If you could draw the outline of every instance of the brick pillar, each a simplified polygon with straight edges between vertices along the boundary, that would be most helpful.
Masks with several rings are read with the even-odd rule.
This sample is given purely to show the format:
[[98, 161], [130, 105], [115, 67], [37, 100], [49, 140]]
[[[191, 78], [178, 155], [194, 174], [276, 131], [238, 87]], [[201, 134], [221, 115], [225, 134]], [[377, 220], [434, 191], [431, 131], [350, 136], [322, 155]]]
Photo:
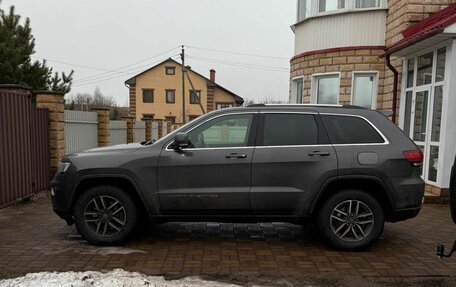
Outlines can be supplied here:
[[142, 122], [143, 120], [145, 123], [145, 129], [146, 127], [145, 134], [145, 140], [147, 141], [151, 141], [152, 139], [152, 119], [150, 118], [142, 118]]
[[163, 137], [163, 120], [156, 120], [158, 124], [158, 137], [159, 139]]
[[122, 117], [127, 123], [127, 143], [133, 143], [134, 139], [134, 125], [135, 117], [131, 116], [125, 116], [127, 117]]
[[110, 118], [109, 120], [110, 112], [110, 108], [106, 107], [92, 107], [91, 110], [92, 112], [96, 112], [98, 117], [98, 147], [106, 147], [110, 145], [110, 131], [109, 126]]
[[64, 93], [58, 92], [42, 91], [44, 92], [36, 92], [36, 108], [45, 108], [49, 110], [49, 134], [50, 156], [50, 161], [51, 173], [52, 175], [56, 173], [59, 163], [61, 159], [65, 154], [64, 124]]

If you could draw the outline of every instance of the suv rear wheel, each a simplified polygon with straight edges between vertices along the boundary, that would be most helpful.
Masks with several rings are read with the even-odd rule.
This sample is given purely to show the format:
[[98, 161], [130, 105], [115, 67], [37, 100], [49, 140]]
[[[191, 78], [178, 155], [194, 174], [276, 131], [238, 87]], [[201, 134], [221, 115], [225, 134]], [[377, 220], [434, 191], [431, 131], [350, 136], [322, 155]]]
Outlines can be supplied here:
[[134, 202], [123, 190], [113, 186], [97, 186], [89, 189], [80, 196], [75, 205], [74, 212], [74, 217], [76, 226], [80, 234], [88, 241], [93, 244], [100, 245], [118, 245], [124, 242], [134, 229], [137, 219], [137, 214]]
[[327, 242], [337, 248], [344, 250], [362, 250], [368, 248], [382, 233], [384, 226], [384, 213], [382, 208], [378, 201], [373, 197], [365, 192], [354, 190], [347, 190], [338, 193], [330, 197], [322, 206], [317, 217], [317, 225], [322, 236]]

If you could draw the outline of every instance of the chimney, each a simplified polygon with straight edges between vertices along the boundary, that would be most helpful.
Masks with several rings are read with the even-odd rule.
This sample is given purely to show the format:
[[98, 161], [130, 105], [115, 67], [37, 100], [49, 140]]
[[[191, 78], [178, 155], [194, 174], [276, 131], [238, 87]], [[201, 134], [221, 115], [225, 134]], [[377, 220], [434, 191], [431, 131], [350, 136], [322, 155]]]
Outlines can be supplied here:
[[216, 71], [213, 69], [211, 69], [210, 72], [210, 80], [213, 82], [215, 82], [215, 77]]

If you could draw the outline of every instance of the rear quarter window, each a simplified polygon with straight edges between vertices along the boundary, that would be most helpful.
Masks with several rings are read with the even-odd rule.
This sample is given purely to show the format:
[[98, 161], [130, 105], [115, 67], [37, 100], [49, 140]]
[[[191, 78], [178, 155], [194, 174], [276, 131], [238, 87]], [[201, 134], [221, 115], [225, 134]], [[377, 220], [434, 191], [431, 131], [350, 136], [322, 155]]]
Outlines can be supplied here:
[[358, 144], [381, 143], [385, 142], [381, 135], [377, 132], [373, 126], [363, 118], [352, 116], [326, 115], [321, 116], [329, 137], [332, 144]]

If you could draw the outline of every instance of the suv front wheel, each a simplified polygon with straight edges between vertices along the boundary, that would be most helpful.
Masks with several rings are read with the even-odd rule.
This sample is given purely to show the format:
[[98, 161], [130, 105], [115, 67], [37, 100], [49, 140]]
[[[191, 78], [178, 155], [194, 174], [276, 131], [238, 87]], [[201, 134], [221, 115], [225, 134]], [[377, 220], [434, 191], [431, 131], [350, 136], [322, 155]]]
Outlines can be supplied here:
[[84, 239], [95, 245], [118, 245], [124, 242], [132, 232], [136, 224], [137, 218], [137, 214], [134, 202], [124, 191], [116, 187], [107, 185], [92, 187], [84, 192], [77, 201], [74, 208], [74, 218], [77, 229]]
[[381, 234], [384, 227], [384, 213], [382, 208], [378, 201], [373, 197], [365, 192], [354, 190], [346, 190], [335, 194], [330, 197], [323, 204], [317, 216], [317, 225], [322, 236], [328, 243], [339, 249], [353, 251], [367, 249]]

